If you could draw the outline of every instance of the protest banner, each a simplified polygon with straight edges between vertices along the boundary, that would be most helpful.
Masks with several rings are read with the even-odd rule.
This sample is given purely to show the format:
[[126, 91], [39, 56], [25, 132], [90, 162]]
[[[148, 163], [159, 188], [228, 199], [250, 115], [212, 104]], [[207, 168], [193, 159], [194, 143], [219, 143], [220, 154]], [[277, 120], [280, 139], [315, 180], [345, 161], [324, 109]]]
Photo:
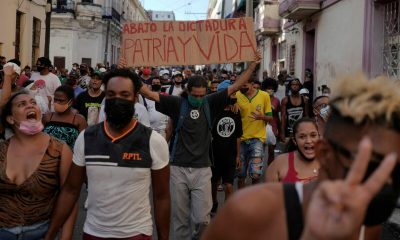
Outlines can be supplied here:
[[195, 21], [176, 21], [154, 22], [132, 22], [124, 24], [123, 28], [122, 47], [122, 53], [127, 62], [128, 66], [157, 66], [180, 65], [212, 64], [251, 61], [256, 50], [256, 44], [252, 18], [231, 18], [229, 19], [214, 19]]

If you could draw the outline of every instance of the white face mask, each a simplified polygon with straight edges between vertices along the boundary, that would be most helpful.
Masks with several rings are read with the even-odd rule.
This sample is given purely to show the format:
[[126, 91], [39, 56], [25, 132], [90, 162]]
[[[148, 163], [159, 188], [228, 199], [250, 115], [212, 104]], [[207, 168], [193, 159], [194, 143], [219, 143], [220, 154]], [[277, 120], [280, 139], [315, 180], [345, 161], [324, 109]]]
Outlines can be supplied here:
[[326, 122], [329, 116], [330, 112], [330, 106], [328, 105], [325, 107], [320, 109], [320, 113], [319, 114], [322, 119]]

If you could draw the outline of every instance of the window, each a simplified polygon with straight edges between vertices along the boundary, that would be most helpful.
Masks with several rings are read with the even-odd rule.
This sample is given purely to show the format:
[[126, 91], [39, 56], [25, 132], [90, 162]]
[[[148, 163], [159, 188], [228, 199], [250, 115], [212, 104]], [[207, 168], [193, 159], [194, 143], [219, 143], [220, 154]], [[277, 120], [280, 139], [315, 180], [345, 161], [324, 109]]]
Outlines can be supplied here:
[[81, 64], [82, 63], [83, 63], [90, 67], [91, 65], [91, 58], [82, 58]]
[[65, 68], [65, 57], [55, 56], [53, 62], [55, 67], [60, 70]]
[[80, 2], [85, 3], [93, 3], [93, 0], [83, 0]]
[[290, 75], [294, 75], [295, 73], [295, 64], [296, 50], [295, 45], [291, 45], [290, 49], [289, 64], [289, 73]]
[[170, 19], [170, 15], [168, 15], [168, 19]]
[[383, 70], [385, 74], [389, 77], [396, 79], [400, 79], [400, 55], [399, 57], [400, 49], [400, 43], [399, 10], [399, 1], [393, 1], [384, 4], [384, 37], [383, 60]]
[[286, 57], [286, 42], [284, 41], [283, 43], [282, 41], [279, 45], [279, 59], [285, 59]]
[[16, 17], [16, 25], [15, 40], [14, 44], [15, 48], [15, 57], [16, 59], [20, 59], [20, 48], [21, 30], [21, 23], [22, 13], [18, 11], [17, 10]]
[[39, 57], [40, 51], [40, 44], [41, 26], [41, 21], [37, 18], [34, 17], [33, 19], [32, 38], [32, 60], [31, 58], [32, 65], [35, 65], [36, 61]]
[[158, 18], [158, 14], [156, 14], [156, 18]]

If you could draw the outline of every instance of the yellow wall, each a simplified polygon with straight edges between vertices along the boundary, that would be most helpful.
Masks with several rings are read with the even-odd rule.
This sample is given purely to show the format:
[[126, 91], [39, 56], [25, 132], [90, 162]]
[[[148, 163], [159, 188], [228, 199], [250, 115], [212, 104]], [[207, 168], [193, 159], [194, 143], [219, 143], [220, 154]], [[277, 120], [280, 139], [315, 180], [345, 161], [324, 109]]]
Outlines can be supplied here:
[[2, 55], [9, 59], [15, 58], [15, 45], [14, 47], [16, 28], [16, 14], [18, 10], [22, 13], [21, 24], [20, 53], [20, 59], [22, 67], [26, 65], [32, 65], [32, 43], [33, 17], [38, 18], [41, 22], [41, 30], [39, 56], [43, 56], [44, 52], [45, 32], [45, 8], [46, 0], [40, 0], [29, 1], [25, 0], [1, 0], [2, 5], [0, 9], [0, 16], [2, 16], [2, 21], [0, 21], [0, 42], [1, 46], [0, 51], [0, 55]]

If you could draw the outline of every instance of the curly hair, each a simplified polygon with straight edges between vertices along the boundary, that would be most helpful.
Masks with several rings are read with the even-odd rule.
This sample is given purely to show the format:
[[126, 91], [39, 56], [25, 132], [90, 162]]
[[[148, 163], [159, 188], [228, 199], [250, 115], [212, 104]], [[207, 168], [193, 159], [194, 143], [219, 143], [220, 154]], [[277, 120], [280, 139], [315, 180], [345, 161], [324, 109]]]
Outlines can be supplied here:
[[142, 87], [142, 83], [140, 77], [135, 73], [126, 68], [122, 68], [124, 69], [115, 69], [111, 71], [104, 75], [103, 79], [103, 83], [106, 89], [107, 89], [107, 84], [110, 79], [114, 77], [122, 77], [129, 78], [132, 82], [134, 88], [134, 92], [135, 94], [139, 92], [140, 88]]
[[328, 123], [338, 118], [341, 118], [358, 126], [362, 126], [366, 124], [377, 124], [400, 132], [400, 83], [396, 81], [383, 77], [379, 77], [371, 80], [368, 80], [364, 75], [354, 75], [338, 81], [334, 84], [330, 103], [332, 111]]

